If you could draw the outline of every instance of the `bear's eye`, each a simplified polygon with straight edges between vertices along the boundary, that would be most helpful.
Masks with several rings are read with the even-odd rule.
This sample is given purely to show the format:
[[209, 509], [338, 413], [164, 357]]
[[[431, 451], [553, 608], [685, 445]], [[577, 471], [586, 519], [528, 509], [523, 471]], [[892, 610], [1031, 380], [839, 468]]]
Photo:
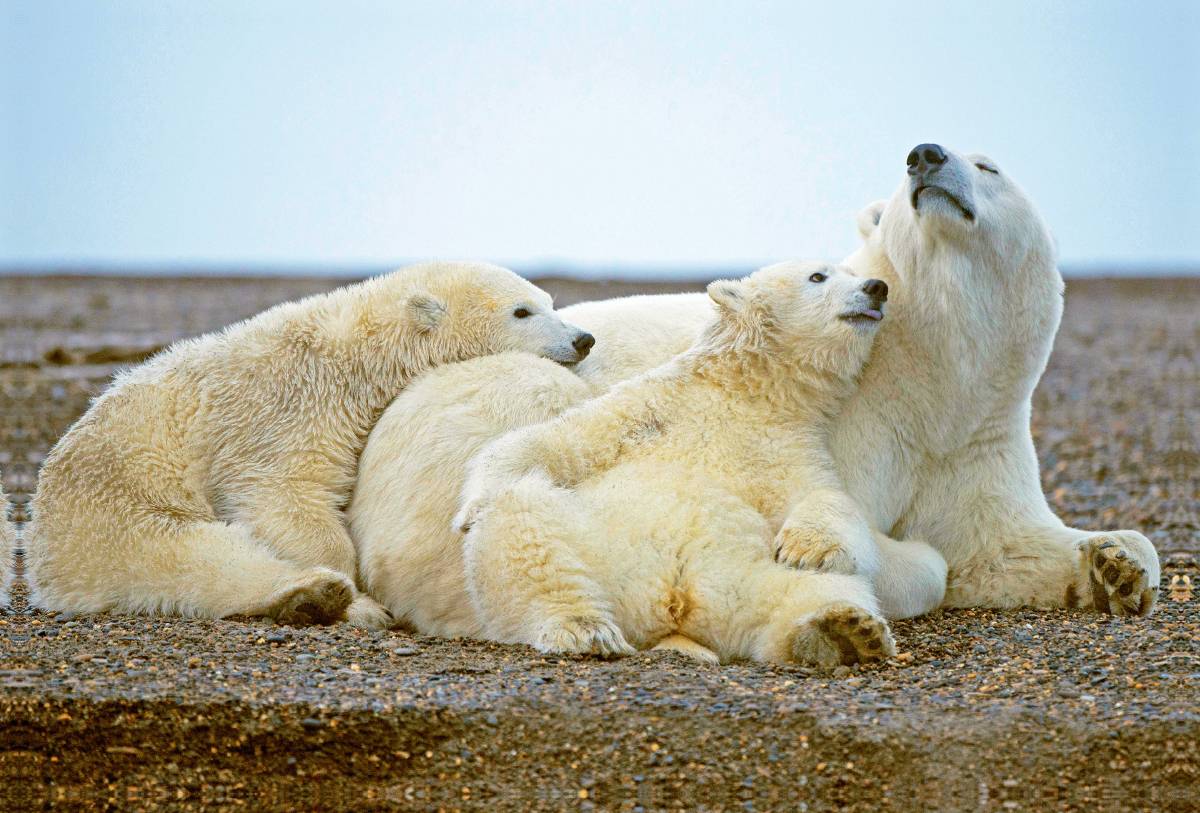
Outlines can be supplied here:
[[977, 163], [976, 167], [986, 172], [994, 174], [998, 174], [998, 170], [983, 164]]
[[513, 317], [520, 319], [525, 319], [531, 315], [531, 311], [524, 307], [517, 307], [513, 312]]
[[809, 281], [816, 283], [820, 283], [826, 281], [826, 275], [819, 272], [813, 274], [809, 277]]

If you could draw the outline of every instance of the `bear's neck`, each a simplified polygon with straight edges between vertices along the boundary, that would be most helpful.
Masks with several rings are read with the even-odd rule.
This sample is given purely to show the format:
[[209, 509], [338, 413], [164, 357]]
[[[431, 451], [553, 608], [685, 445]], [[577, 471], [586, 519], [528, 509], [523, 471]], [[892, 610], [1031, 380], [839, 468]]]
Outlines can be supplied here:
[[312, 352], [332, 363], [323, 366], [327, 373], [338, 378], [334, 384], [345, 399], [343, 406], [358, 432], [365, 434], [386, 408], [414, 378], [446, 360], [438, 357], [440, 349], [429, 337], [392, 313], [380, 313], [364, 286], [352, 286], [331, 293], [311, 315], [311, 330], [304, 341]]

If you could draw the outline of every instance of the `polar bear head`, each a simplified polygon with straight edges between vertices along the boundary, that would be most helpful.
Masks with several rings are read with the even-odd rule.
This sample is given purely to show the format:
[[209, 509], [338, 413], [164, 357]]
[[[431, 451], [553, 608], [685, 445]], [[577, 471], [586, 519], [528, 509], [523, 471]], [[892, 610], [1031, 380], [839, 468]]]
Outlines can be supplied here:
[[421, 346], [433, 361], [445, 362], [504, 352], [527, 352], [562, 363], [575, 363], [585, 358], [595, 342], [591, 334], [568, 322], [555, 312], [550, 295], [507, 269], [485, 263], [433, 262], [416, 264], [370, 281], [368, 297], [374, 321], [396, 328], [407, 346]]
[[1016, 392], [1039, 376], [1046, 362], [1062, 312], [1063, 281], [1056, 268], [1054, 238], [1027, 193], [991, 159], [980, 153], [962, 154], [930, 143], [918, 145], [907, 156], [907, 176], [889, 200], [872, 203], [859, 213], [857, 224], [865, 245], [845, 261], [858, 275], [884, 278], [892, 288], [891, 315], [878, 340], [883, 345], [912, 345], [907, 336], [917, 329], [926, 365], [943, 362], [989, 391]]
[[768, 354], [778, 359], [851, 377], [857, 374], [868, 357], [877, 328], [883, 319], [884, 306], [889, 292], [885, 281], [854, 276], [847, 267], [818, 262], [790, 261], [763, 268], [740, 281], [719, 280], [708, 285], [708, 295], [719, 306], [713, 339], [732, 343], [737, 348]]
[[889, 200], [872, 203], [859, 212], [857, 226], [866, 244], [863, 250], [846, 261], [860, 273], [865, 270], [863, 260], [886, 261], [898, 276], [910, 284], [926, 281], [951, 289], [978, 288], [993, 281], [1003, 285], [1022, 286], [1037, 282], [1062, 290], [1061, 280], [1055, 268], [1055, 245], [1049, 230], [1027, 193], [991, 159], [980, 153], [962, 154], [933, 143], [920, 144], [907, 155], [907, 177]]

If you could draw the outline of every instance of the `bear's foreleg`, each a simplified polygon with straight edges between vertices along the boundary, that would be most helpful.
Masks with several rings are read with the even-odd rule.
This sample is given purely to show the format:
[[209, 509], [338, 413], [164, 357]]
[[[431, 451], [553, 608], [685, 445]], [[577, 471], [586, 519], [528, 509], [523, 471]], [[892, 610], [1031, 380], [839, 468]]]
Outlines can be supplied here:
[[845, 493], [835, 489], [818, 489], [808, 494], [794, 506], [774, 540], [776, 561], [803, 570], [861, 576], [871, 582], [885, 617], [893, 620], [919, 616], [941, 606], [946, 588], [946, 563], [940, 554], [927, 544], [914, 540], [899, 542], [871, 529], [857, 503]]
[[880, 554], [869, 525], [859, 507], [850, 496], [839, 490], [823, 488], [810, 491], [792, 508], [775, 538], [775, 559], [782, 564], [807, 570], [863, 576], [869, 581], [873, 579], [880, 566]]
[[1081, 609], [1121, 616], [1150, 616], [1156, 604], [1160, 574], [1158, 555], [1147, 538], [1135, 531], [1087, 532], [1060, 525], [1047, 525], [1040, 528], [1011, 529], [1005, 537], [989, 539], [970, 556], [959, 562], [952, 558], [944, 606], [957, 607], [1033, 607]]
[[1020, 606], [1077, 608], [1118, 615], [1145, 616], [1154, 610], [1160, 578], [1158, 555], [1148, 538], [1135, 531], [1089, 532], [1065, 526], [1050, 510], [1041, 491], [1036, 455], [1026, 432], [1023, 442], [1018, 434], [1001, 449], [976, 451], [968, 461], [950, 465], [925, 482], [906, 522], [912, 532], [934, 543], [949, 565], [945, 606], [1007, 608]]

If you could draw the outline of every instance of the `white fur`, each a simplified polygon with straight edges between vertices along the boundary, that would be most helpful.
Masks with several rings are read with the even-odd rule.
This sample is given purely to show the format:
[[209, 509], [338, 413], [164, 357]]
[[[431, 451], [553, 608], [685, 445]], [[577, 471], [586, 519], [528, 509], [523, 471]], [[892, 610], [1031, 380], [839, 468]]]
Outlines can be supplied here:
[[[845, 486], [874, 530], [875, 552], [850, 550], [828, 558], [835, 570], [850, 559], [869, 574], [885, 614], [892, 619], [917, 615], [939, 606], [1052, 607], [1075, 603], [1082, 608], [1144, 614], [1152, 611], [1159, 575], [1158, 557], [1145, 537], [1133, 531], [1093, 533], [1065, 527], [1050, 511], [1042, 494], [1029, 427], [1030, 397], [1048, 357], [1061, 314], [1062, 281], [1055, 267], [1053, 242], [1046, 225], [1023, 190], [987, 157], [948, 152], [958, 191], [973, 200], [974, 222], [933, 194], [923, 193], [914, 211], [908, 180], [891, 199], [865, 206], [857, 220], [865, 245], [846, 261], [859, 275], [883, 278], [892, 289], [887, 314], [859, 390], [843, 411], [833, 441], [834, 458]], [[596, 394], [667, 360], [694, 339], [714, 308], [703, 293], [617, 299], [572, 306], [561, 313], [597, 336], [597, 346], [576, 371]], [[429, 518], [416, 535], [407, 533], [412, 510], [397, 499], [421, 485], [422, 462], [407, 457], [382, 425], [369, 440], [399, 461], [392, 470], [360, 475], [359, 490], [370, 481], [376, 498], [355, 501], [360, 523], [390, 529], [391, 556], [399, 570], [419, 537], [424, 550], [444, 550], [446, 568], [461, 564], [460, 544], [448, 526], [440, 532]], [[445, 447], [470, 442], [466, 456], [483, 445], [479, 435], [462, 436], [431, 413], [424, 428]], [[448, 399], [468, 386], [452, 365], [433, 373]], [[505, 407], [520, 418], [519, 402], [530, 383], [513, 376]], [[455, 476], [433, 485], [440, 506], [453, 502]], [[469, 618], [467, 594], [438, 596]], [[1119, 583], [1132, 583], [1128, 597], [1100, 576], [1111, 565]], [[390, 409], [409, 413], [414, 407], [406, 393]], [[474, 634], [478, 620], [441, 634]], [[487, 405], [466, 395], [462, 409], [487, 410]], [[795, 550], [797, 562], [809, 562], [811, 551]], [[410, 600], [421, 607], [429, 596], [418, 591]], [[511, 376], [512, 364], [496, 370], [497, 376]], [[541, 379], [546, 388], [569, 376]]]
[[554, 313], [549, 295], [509, 271], [485, 264], [427, 263], [299, 302], [281, 305], [222, 332], [183, 342], [119, 377], [51, 451], [40, 475], [27, 547], [34, 605], [51, 610], [162, 613], [209, 617], [259, 613], [293, 623], [333, 620], [345, 614], [365, 626], [387, 624], [387, 613], [372, 600], [355, 594], [356, 555], [340, 510], [349, 498], [359, 452], [381, 411], [418, 374], [438, 365], [501, 351], [524, 351], [572, 362], [580, 357], [571, 343], [583, 333]]
[[[740, 282], [718, 281], [708, 287], [720, 310], [686, 353], [551, 421], [511, 432], [496, 440], [471, 462], [458, 524], [470, 527], [463, 549], [467, 583], [486, 638], [530, 644], [546, 652], [630, 653], [680, 634], [725, 660], [738, 657], [831, 664], [885, 657], [892, 645], [868, 582], [859, 577], [805, 572], [776, 562], [776, 536], [793, 506], [807, 496], [840, 491], [826, 443], [834, 419], [869, 353], [877, 322], [843, 318], [869, 309], [864, 281], [830, 265], [788, 263], [767, 268]], [[847, 653], [828, 630], [829, 614], [850, 612], [872, 633], [861, 641], [846, 635]], [[871, 543], [865, 523], [845, 529]], [[830, 533], [813, 525], [813, 535]]]

